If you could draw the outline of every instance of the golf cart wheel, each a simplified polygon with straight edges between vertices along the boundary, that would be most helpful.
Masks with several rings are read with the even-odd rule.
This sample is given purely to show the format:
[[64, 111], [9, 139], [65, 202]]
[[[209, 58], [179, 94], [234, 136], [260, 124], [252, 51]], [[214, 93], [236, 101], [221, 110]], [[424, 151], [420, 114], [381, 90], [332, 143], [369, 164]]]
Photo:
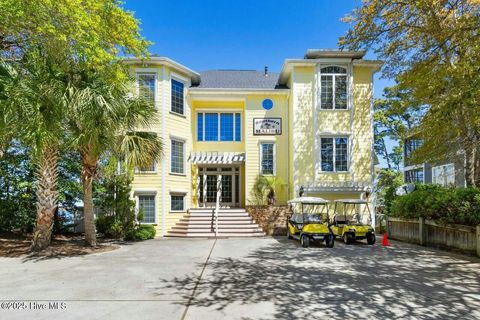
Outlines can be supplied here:
[[327, 235], [325, 238], [326, 247], [331, 248], [335, 247], [334, 246], [335, 239], [334, 235], [330, 234], [331, 235]]
[[289, 239], [293, 239], [293, 238], [291, 234], [288, 225], [287, 228], [287, 238]]
[[366, 239], [367, 239], [367, 243], [370, 245], [374, 245], [376, 241], [376, 239], [375, 234], [371, 233], [368, 233]]
[[354, 242], [354, 235], [351, 233], [346, 233], [344, 236], [344, 240], [345, 244], [350, 244]]
[[302, 247], [306, 248], [309, 247], [309, 237], [305, 235], [302, 235], [300, 239], [300, 240]]

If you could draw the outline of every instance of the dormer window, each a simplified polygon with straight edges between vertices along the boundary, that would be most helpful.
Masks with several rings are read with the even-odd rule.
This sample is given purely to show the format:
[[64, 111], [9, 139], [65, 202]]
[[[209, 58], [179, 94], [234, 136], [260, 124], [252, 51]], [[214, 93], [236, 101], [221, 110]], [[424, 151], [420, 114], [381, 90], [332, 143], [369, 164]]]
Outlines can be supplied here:
[[320, 103], [321, 109], [337, 109], [344, 110], [348, 108], [348, 100], [347, 69], [343, 67], [337, 66], [328, 66], [320, 69], [321, 80], [320, 95]]

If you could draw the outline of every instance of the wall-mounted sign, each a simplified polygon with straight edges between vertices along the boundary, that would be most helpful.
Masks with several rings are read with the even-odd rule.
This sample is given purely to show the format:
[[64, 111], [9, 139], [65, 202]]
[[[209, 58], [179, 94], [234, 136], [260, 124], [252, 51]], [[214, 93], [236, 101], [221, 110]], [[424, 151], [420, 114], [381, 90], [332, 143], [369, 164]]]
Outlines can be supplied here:
[[262, 107], [266, 110], [269, 110], [273, 108], [273, 101], [270, 99], [264, 99], [262, 103]]
[[253, 121], [253, 134], [256, 135], [281, 135], [282, 133], [282, 119], [280, 118], [254, 118]]

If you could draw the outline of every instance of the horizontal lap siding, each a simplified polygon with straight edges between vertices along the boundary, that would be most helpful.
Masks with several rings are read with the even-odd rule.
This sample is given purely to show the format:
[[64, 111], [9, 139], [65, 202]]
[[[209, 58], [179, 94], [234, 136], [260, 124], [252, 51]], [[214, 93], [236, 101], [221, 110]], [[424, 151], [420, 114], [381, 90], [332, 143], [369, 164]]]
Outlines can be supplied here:
[[[276, 96], [251, 95], [247, 97], [246, 110], [246, 157], [245, 171], [246, 185], [245, 192], [247, 199], [247, 205], [250, 204], [249, 198], [256, 179], [260, 173], [260, 142], [274, 142], [276, 146], [276, 176], [281, 179], [284, 185], [277, 191], [277, 203], [284, 204], [288, 199], [288, 185], [287, 166], [288, 152], [287, 137], [288, 131], [286, 130], [287, 122], [286, 113], [287, 115], [288, 101], [286, 95]], [[253, 118], [282, 118], [282, 135], [253, 135]], [[272, 109], [268, 110], [263, 109], [262, 103], [265, 98], [271, 99], [274, 105]]]
[[372, 116], [371, 106], [372, 100], [372, 75], [370, 69], [365, 68], [353, 67], [353, 76], [354, 90], [353, 94], [354, 98], [353, 138], [352, 155], [353, 171], [355, 175], [355, 180], [368, 183], [372, 183], [373, 139]]
[[[170, 190], [182, 190], [186, 191], [185, 204], [185, 209], [189, 208], [191, 203], [191, 187], [190, 183], [191, 175], [190, 165], [188, 161], [189, 155], [192, 148], [191, 125], [191, 112], [189, 103], [185, 94], [185, 116], [180, 116], [170, 113], [171, 107], [171, 80], [172, 70], [166, 67], [157, 67], [157, 93], [158, 121], [153, 130], [161, 137], [163, 144], [163, 157], [157, 161], [155, 174], [147, 173], [135, 174], [132, 186], [133, 193], [146, 192], [156, 192], [156, 210], [157, 234], [161, 235], [162, 225], [162, 211], [165, 207], [167, 232], [174, 222], [180, 219], [183, 214], [174, 213], [170, 213]], [[185, 151], [184, 155], [185, 167], [185, 175], [181, 176], [170, 175], [171, 139], [173, 136], [181, 139], [185, 141]], [[162, 168], [163, 164], [165, 169], [165, 190], [162, 190]], [[162, 117], [164, 117], [165, 125], [165, 135], [163, 135], [162, 128]], [[186, 75], [179, 74], [177, 71], [172, 71], [187, 79]], [[188, 82], [185, 85], [185, 91], [190, 86]], [[165, 205], [163, 202], [163, 197], [165, 200]], [[163, 73], [165, 69], [165, 76]]]

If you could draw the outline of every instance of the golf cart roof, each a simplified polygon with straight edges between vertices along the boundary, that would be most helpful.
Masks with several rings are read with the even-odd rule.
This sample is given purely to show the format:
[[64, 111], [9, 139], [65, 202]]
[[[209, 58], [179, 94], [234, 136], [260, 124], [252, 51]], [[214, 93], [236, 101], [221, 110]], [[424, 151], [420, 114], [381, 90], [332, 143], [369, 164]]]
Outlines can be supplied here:
[[360, 199], [338, 199], [334, 201], [338, 203], [353, 204], [368, 204], [368, 201]]
[[314, 197], [298, 197], [288, 201], [288, 204], [294, 204], [299, 203], [308, 205], [323, 204], [328, 204], [328, 201], [322, 198]]

